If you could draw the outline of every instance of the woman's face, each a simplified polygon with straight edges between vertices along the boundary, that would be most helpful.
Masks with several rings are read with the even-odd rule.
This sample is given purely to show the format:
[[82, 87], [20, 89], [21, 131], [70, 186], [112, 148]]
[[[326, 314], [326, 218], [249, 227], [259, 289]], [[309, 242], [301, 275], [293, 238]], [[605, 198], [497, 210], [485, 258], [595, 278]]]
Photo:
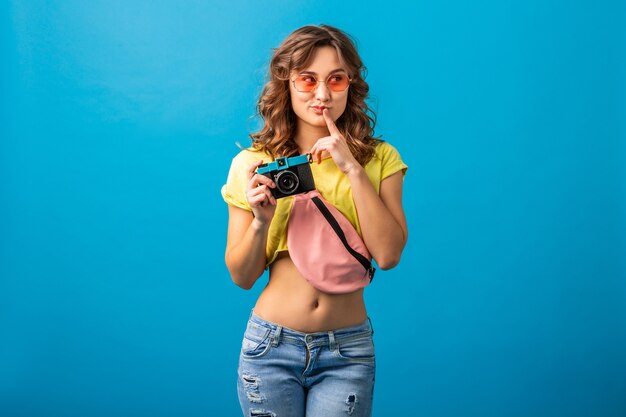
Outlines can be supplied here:
[[[346, 68], [341, 65], [336, 50], [329, 46], [316, 48], [310, 65], [301, 71], [292, 71], [289, 84], [292, 107], [297, 117], [297, 123], [303, 123], [318, 127], [327, 127], [320, 107], [327, 107], [334, 122], [341, 116], [346, 108], [349, 86], [343, 91], [332, 91], [326, 83], [337, 83], [343, 76], [345, 80], [349, 76]], [[314, 90], [310, 92], [300, 92], [294, 85], [294, 80], [303, 75], [308, 77], [304, 81], [313, 82], [313, 78], [318, 81]]]

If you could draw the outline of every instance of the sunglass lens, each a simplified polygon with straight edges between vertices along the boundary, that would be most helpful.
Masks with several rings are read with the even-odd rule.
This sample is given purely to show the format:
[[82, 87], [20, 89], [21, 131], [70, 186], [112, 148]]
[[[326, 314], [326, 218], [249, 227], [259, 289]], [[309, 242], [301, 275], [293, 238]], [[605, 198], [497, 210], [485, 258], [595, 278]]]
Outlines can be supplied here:
[[[350, 82], [349, 78], [345, 75], [341, 74], [337, 74], [330, 77], [326, 83], [329, 89], [336, 92], [340, 92], [346, 90], [348, 87]], [[297, 77], [294, 84], [297, 90], [303, 92], [309, 92], [313, 91], [316, 87], [318, 83], [314, 77], [306, 75]]]
[[343, 91], [348, 87], [349, 81], [348, 77], [344, 75], [335, 75], [331, 77], [330, 77], [328, 81], [328, 86], [331, 90], [336, 91]]
[[308, 92], [312, 91], [315, 87], [317, 83], [317, 82], [314, 77], [308, 76], [299, 76], [295, 81], [295, 85], [297, 90], [299, 91]]

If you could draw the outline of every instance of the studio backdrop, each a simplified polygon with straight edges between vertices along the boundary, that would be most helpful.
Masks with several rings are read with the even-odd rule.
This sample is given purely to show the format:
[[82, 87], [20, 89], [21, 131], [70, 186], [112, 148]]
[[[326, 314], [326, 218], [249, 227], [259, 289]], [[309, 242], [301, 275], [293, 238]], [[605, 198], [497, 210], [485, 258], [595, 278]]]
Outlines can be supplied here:
[[374, 416], [617, 417], [626, 415], [626, 7], [622, 1], [417, 1], [413, 2], [335, 1], [144, 1], [12, 0], [0, 5], [0, 415], [5, 417], [240, 416], [236, 390], [236, 369], [245, 323], [268, 276], [247, 292], [233, 284], [224, 263], [228, 207], [219, 194], [232, 159], [260, 124], [254, 108], [264, 84], [271, 51], [294, 29], [307, 24], [331, 24], [353, 35], [366, 66], [371, 106], [377, 114], [376, 134], [395, 145], [408, 166], [403, 197], [410, 237], [399, 266], [379, 273], [364, 295], [375, 331], [377, 365]]

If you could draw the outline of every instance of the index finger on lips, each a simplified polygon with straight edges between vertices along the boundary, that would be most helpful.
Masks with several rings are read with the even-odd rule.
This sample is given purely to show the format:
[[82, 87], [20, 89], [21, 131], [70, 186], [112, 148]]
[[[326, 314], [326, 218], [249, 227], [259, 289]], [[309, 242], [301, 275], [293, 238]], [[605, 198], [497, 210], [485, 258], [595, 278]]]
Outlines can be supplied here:
[[340, 133], [334, 122], [330, 116], [330, 111], [329, 113], [328, 109], [324, 108], [323, 113], [324, 118], [327, 126], [331, 135], [340, 135]]

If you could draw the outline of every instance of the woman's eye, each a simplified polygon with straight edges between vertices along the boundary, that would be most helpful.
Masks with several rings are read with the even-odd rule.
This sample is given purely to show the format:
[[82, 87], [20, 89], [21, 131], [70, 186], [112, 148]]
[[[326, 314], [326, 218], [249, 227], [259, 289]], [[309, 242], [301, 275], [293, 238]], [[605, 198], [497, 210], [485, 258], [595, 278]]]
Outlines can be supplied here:
[[336, 76], [332, 76], [329, 81], [334, 83], [338, 83], [343, 81], [344, 80], [344, 76], [342, 75], [334, 75]]
[[315, 78], [308, 76], [305, 76], [301, 77], [302, 81], [309, 83], [314, 83], [316, 82]]

